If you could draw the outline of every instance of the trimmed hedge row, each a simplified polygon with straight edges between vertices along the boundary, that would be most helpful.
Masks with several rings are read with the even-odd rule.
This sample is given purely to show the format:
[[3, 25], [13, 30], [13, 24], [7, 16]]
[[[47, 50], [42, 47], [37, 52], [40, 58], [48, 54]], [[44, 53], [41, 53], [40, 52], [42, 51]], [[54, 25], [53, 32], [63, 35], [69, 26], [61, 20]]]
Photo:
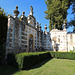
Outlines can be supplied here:
[[20, 69], [28, 69], [32, 67], [32, 66], [37, 64], [49, 58], [51, 58], [51, 56], [49, 52], [36, 52], [32, 53], [26, 53], [12, 54], [8, 54], [7, 58], [8, 56], [7, 61], [7, 63], [10, 65]]
[[54, 58], [64, 59], [68, 59], [75, 60], [75, 52], [50, 52], [51, 56]]
[[12, 66], [20, 69], [29, 69], [33, 66], [49, 58], [53, 58], [64, 59], [68, 59], [75, 60], [75, 53], [73, 52], [74, 53], [70, 52], [55, 52], [49, 51], [51, 52], [38, 52], [30, 53], [26, 53], [12, 54], [8, 54], [7, 59], [7, 63]]

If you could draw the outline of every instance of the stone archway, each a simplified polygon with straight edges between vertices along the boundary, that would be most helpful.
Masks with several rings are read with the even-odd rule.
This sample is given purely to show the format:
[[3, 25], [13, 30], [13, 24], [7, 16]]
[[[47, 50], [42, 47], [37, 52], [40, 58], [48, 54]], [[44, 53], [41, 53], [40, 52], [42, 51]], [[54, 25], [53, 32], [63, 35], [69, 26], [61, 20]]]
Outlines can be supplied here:
[[34, 45], [32, 44], [34, 43], [33, 36], [31, 33], [29, 36], [29, 52], [32, 52], [33, 50]]

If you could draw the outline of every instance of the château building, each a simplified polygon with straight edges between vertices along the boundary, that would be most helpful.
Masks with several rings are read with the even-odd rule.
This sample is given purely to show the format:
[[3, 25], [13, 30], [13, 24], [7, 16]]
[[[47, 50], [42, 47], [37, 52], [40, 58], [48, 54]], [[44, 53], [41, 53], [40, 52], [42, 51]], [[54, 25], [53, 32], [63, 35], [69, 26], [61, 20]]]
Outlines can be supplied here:
[[74, 45], [75, 47], [75, 39], [74, 41], [75, 37], [75, 33], [73, 34], [67, 34], [67, 31], [65, 26], [66, 26], [65, 22], [64, 21], [63, 28], [64, 26], [63, 30], [59, 30], [55, 28], [53, 29], [49, 32], [47, 32], [47, 27], [45, 23], [45, 31], [43, 32], [41, 25], [41, 23], [36, 22], [36, 19], [33, 15], [34, 11], [33, 13], [33, 8], [31, 5], [30, 9], [30, 13], [27, 18], [25, 15], [25, 12], [22, 13], [21, 20], [19, 20], [18, 16], [19, 12], [18, 10], [18, 6], [16, 6], [16, 9], [14, 11], [15, 16], [14, 17], [10, 16], [8, 18], [8, 27], [7, 36], [7, 40], [6, 44], [7, 44], [6, 48], [6, 52], [7, 54], [10, 53], [26, 52], [42, 51], [46, 50], [53, 51], [51, 50], [56, 51], [66, 51], [64, 52], [69, 51], [73, 48]]

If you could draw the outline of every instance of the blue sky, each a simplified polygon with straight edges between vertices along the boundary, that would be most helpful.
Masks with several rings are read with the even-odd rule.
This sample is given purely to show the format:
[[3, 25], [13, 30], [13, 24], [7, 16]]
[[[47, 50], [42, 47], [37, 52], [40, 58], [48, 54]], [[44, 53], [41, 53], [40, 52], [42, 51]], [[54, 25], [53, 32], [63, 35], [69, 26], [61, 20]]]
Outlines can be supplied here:
[[[49, 21], [44, 18], [45, 16], [45, 15], [44, 11], [47, 10], [46, 5], [44, 1], [45, 0], [0, 0], [0, 6], [4, 9], [7, 14], [12, 14], [14, 17], [13, 9], [14, 11], [17, 4], [18, 8], [18, 9], [20, 13], [19, 16], [21, 15], [24, 10], [25, 12], [25, 16], [27, 17], [29, 15], [30, 11], [30, 6], [33, 6], [34, 16], [35, 17], [37, 22], [41, 23], [42, 28], [44, 31], [44, 27], [46, 23], [48, 28], [49, 24]], [[72, 5], [68, 11], [69, 15], [68, 13], [67, 20], [70, 21], [73, 17], [72, 13], [71, 15], [72, 10], [71, 7], [72, 9]], [[71, 27], [66, 30], [68, 31], [72, 31], [72, 27]], [[49, 28], [46, 30], [49, 31]]]

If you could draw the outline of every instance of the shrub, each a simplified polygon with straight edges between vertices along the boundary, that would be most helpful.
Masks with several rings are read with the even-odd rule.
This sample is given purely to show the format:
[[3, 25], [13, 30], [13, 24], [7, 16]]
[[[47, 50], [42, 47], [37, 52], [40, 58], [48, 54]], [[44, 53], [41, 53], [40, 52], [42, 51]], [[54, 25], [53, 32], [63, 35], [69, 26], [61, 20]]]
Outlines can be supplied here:
[[20, 69], [28, 69], [32, 67], [32, 66], [37, 64], [51, 57], [49, 52], [35, 52], [33, 53], [26, 53], [12, 54], [8, 54], [7, 59], [7, 63], [12, 66], [16, 67]]
[[70, 52], [75, 52], [72, 50], [70, 50]]
[[12, 54], [14, 53], [10, 54], [8, 54], [7, 59], [7, 63], [12, 66], [20, 69], [29, 69], [33, 66], [49, 58], [55, 58], [64, 59], [68, 59], [75, 60], [75, 52], [55, 52], [49, 51], [51, 52], [41, 52], [27, 53], [26, 53]]
[[55, 58], [66, 59], [70, 59], [75, 60], [75, 52], [50, 52], [51, 56]]
[[70, 50], [70, 52], [75, 52], [75, 47], [73, 45], [73, 50]]

